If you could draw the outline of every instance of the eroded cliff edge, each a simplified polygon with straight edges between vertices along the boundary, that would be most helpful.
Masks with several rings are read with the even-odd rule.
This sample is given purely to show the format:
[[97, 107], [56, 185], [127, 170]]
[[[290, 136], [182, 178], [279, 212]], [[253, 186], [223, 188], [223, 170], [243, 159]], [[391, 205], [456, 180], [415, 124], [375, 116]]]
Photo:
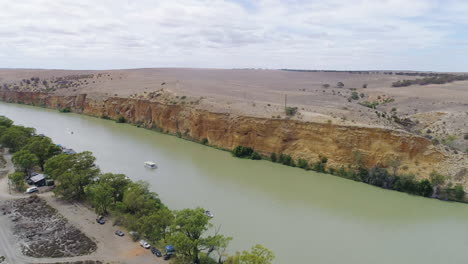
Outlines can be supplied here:
[[283, 153], [291, 155], [296, 160], [301, 158], [311, 162], [316, 162], [321, 155], [328, 158], [328, 166], [336, 168], [353, 164], [353, 151], [360, 151], [363, 155], [363, 160], [366, 166], [370, 167], [376, 165], [385, 166], [390, 160], [398, 158], [402, 160], [401, 168], [407, 173], [413, 173], [420, 177], [427, 177], [431, 171], [436, 170], [452, 177], [457, 176], [455, 181], [465, 185], [465, 175], [459, 175], [464, 168], [468, 167], [466, 155], [461, 154], [455, 157], [446, 153], [432, 144], [428, 139], [402, 131], [397, 131], [379, 128], [360, 127], [308, 122], [285, 119], [271, 119], [210, 112], [186, 105], [170, 105], [147, 100], [128, 98], [110, 97], [103, 99], [92, 98], [84, 94], [69, 96], [61, 96], [45, 93], [34, 92], [0, 91], [0, 97], [1, 101], [27, 104], [58, 109], [69, 107], [75, 112], [97, 117], [108, 117], [115, 120], [121, 114], [128, 122], [148, 128], [154, 128], [171, 134], [175, 134], [198, 141], [207, 138], [210, 145], [225, 149], [231, 149], [238, 145], [251, 147], [261, 154], [266, 155], [273, 153]]

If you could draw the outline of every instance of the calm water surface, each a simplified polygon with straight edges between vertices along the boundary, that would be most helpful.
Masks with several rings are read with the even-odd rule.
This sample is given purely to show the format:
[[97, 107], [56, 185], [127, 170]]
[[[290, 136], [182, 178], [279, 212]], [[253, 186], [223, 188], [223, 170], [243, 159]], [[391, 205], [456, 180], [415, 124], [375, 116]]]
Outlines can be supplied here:
[[[56, 142], [79, 151], [89, 150], [93, 152], [101, 169], [105, 172], [124, 173], [134, 180], [145, 180], [151, 184], [151, 190], [157, 192], [168, 206], [175, 209], [200, 206], [211, 210], [215, 215], [213, 223], [221, 226], [222, 233], [235, 238], [231, 246], [232, 251], [246, 249], [259, 242], [276, 253], [276, 263], [358, 264], [369, 263], [409, 263], [413, 264], [468, 263], [468, 205], [438, 201], [385, 190], [324, 174], [309, 172], [264, 161], [252, 161], [233, 158], [229, 153], [177, 138], [128, 125], [76, 114], [64, 114], [57, 111], [21, 105], [0, 103], [0, 115], [7, 116], [19, 124], [36, 128], [38, 133], [44, 133]], [[143, 168], [143, 161], [153, 160], [160, 166], [156, 171]]]

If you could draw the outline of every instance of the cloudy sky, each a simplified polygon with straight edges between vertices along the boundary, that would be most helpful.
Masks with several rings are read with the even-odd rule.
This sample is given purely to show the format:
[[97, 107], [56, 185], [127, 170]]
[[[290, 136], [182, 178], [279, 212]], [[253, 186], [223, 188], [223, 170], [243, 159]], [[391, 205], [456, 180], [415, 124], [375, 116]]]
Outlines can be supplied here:
[[371, 69], [431, 70], [444, 71], [468, 71], [468, 1], [462, 0], [235, 0], [0, 0], [0, 68], [37, 68], [104, 69], [152, 67], [257, 68], [282, 68], [356, 70]]

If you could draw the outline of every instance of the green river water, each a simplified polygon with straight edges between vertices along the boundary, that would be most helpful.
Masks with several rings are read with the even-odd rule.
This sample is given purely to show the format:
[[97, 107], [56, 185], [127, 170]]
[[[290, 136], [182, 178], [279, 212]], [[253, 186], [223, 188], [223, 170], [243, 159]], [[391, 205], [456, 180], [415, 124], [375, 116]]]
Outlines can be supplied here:
[[[124, 124], [76, 114], [64, 114], [57, 111], [23, 105], [0, 103], [0, 114], [13, 119], [15, 123], [36, 128], [38, 133], [46, 134], [56, 142], [79, 151], [91, 150], [97, 158], [97, 162], [103, 172], [124, 173], [134, 180], [145, 180], [169, 207], [175, 209], [200, 206], [212, 211], [215, 215], [212, 221], [216, 226], [221, 226], [221, 233], [235, 237], [230, 247], [232, 251], [246, 249], [259, 242], [275, 252], [277, 263], [356, 264], [379, 263], [435, 263], [468, 263], [468, 205], [439, 201], [386, 190], [325, 174], [321, 174], [280, 165], [265, 161], [255, 161], [233, 158], [229, 153], [167, 135]], [[148, 160], [155, 161], [159, 167], [156, 171], [145, 168], [142, 164]]]

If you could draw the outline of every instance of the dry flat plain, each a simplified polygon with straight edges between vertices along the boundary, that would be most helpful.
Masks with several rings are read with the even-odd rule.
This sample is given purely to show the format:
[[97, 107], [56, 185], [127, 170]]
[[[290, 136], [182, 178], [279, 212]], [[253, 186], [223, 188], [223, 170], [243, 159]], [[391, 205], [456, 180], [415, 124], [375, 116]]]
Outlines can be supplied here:
[[[170, 104], [189, 105], [214, 112], [223, 112], [240, 115], [273, 118], [285, 118], [284, 106], [299, 108], [297, 114], [291, 118], [300, 120], [347, 125], [381, 127], [406, 130], [448, 144], [451, 149], [463, 152], [468, 150], [468, 140], [463, 139], [468, 130], [468, 81], [456, 81], [451, 83], [436, 85], [413, 85], [406, 87], [392, 87], [392, 83], [400, 80], [422, 78], [421, 76], [412, 76], [396, 74], [401, 71], [342, 72], [310, 72], [275, 70], [245, 69], [190, 69], [156, 68], [148, 69], [93, 71], [6, 69], [0, 70], [0, 85], [12, 91], [41, 91], [59, 95], [87, 94], [88, 96], [100, 98], [113, 97], [125, 97], [146, 99]], [[379, 103], [374, 109], [362, 105], [365, 101]], [[413, 123], [395, 122], [394, 115], [400, 120], [410, 119]], [[357, 93], [358, 99], [351, 99], [353, 92]]]

